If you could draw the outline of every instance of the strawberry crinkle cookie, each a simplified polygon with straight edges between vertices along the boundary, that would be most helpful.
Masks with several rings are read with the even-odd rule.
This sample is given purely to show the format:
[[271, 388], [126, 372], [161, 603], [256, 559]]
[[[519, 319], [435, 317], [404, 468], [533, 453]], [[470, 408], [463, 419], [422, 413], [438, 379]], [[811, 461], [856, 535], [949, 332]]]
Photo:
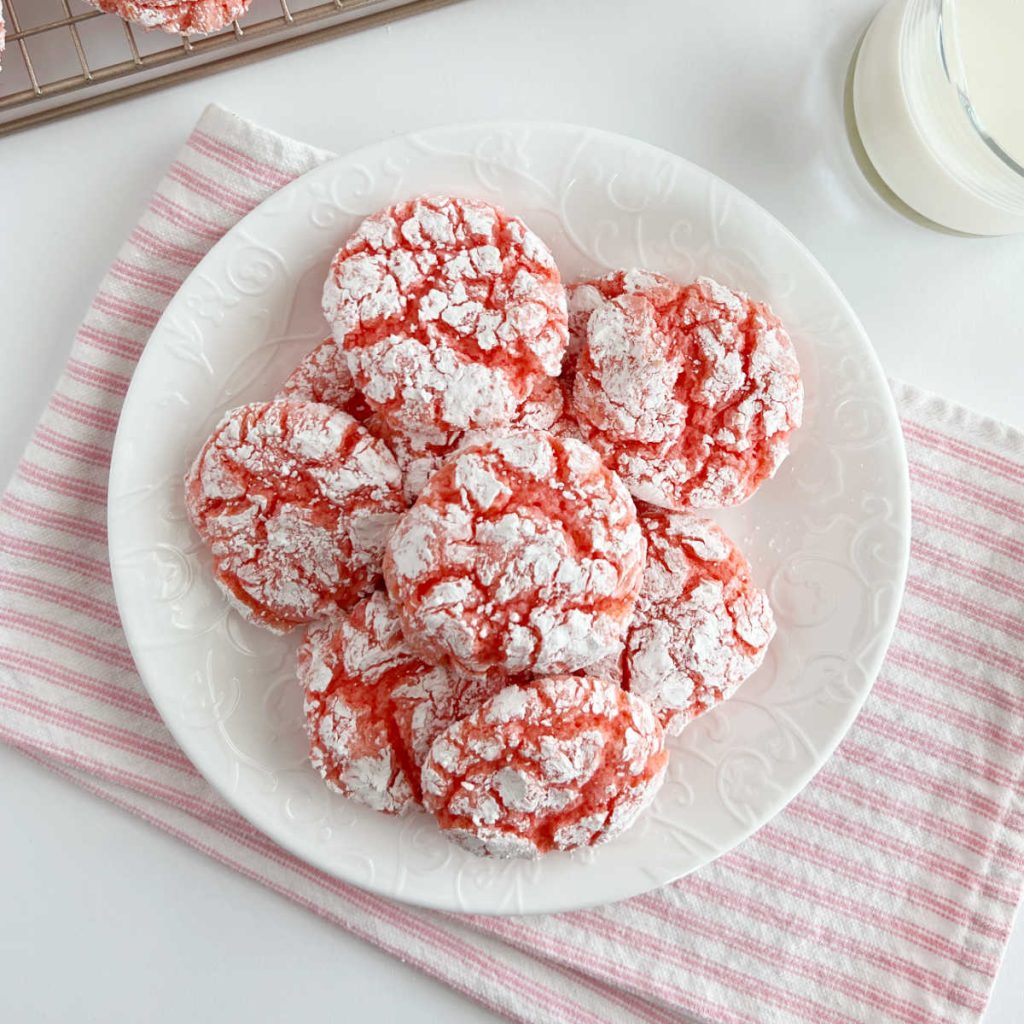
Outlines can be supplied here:
[[426, 445], [449, 445], [451, 433], [510, 422], [543, 377], [557, 377], [567, 342], [565, 291], [548, 247], [521, 221], [482, 201], [429, 195], [397, 205], [367, 218], [336, 255], [323, 290], [323, 308], [334, 336], [347, 355], [352, 376], [389, 433], [407, 435], [422, 451]]
[[371, 417], [367, 424], [368, 429], [386, 440], [402, 471], [406, 497], [411, 503], [421, 493], [431, 475], [435, 472], [456, 452], [467, 445], [518, 430], [544, 430], [560, 434], [563, 428], [565, 405], [563, 392], [555, 378], [544, 377], [538, 383], [529, 397], [518, 409], [510, 423], [495, 427], [455, 432], [445, 443], [437, 445], [423, 445], [406, 434], [389, 432], [377, 416]]
[[467, 672], [551, 673], [577, 670], [616, 651], [628, 623], [641, 582], [646, 546], [637, 523], [634, 503], [619, 479], [604, 466], [596, 453], [580, 442], [542, 432], [520, 432], [465, 447], [436, 472], [388, 541], [384, 570], [388, 591], [399, 606], [404, 631], [410, 645], [428, 660], [452, 663]]
[[528, 686], [510, 685], [482, 704], [475, 712], [450, 726], [435, 739], [422, 770], [423, 800], [449, 838], [473, 853], [506, 858], [535, 857], [551, 850], [566, 850], [603, 843], [628, 829], [661, 787], [667, 759], [662, 730], [646, 702], [612, 684], [584, 676], [557, 676], [535, 680]]
[[345, 354], [332, 337], [328, 337], [311, 351], [288, 377], [280, 391], [278, 397], [330, 405], [345, 412], [362, 424], [371, 417], [372, 412], [361, 392], [357, 389], [349, 370]]
[[754, 584], [748, 562], [730, 538], [715, 523], [691, 513], [672, 512], [644, 505], [639, 511], [639, 521], [649, 547], [643, 585], [620, 657], [590, 668], [593, 673], [615, 681], [650, 704], [668, 734], [678, 734], [688, 722], [730, 696], [759, 666], [777, 627], [766, 593]]
[[284, 400], [246, 405], [228, 412], [204, 445], [186, 478], [186, 509], [197, 532], [212, 549], [216, 581], [248, 619], [281, 632], [345, 606], [379, 581], [386, 537], [405, 506], [398, 467], [384, 443], [372, 437], [347, 414], [323, 405]]
[[[406, 497], [411, 502], [418, 496], [430, 475], [456, 451], [481, 436], [485, 431], [455, 431], [441, 444], [429, 444], [416, 437], [391, 431], [381, 417], [373, 413], [353, 381], [344, 352], [331, 336], [312, 350], [292, 373], [279, 391], [278, 397], [329, 404], [347, 413], [364, 425], [370, 433], [383, 439], [395, 457], [402, 472]], [[567, 422], [564, 391], [557, 379], [543, 376], [508, 424], [487, 429], [487, 434], [518, 429], [548, 430], [559, 434]]]
[[676, 509], [731, 506], [744, 500], [779, 467], [788, 452], [788, 438], [802, 418], [803, 392], [795, 351], [784, 328], [768, 307], [705, 277], [685, 287], [644, 271], [617, 272], [573, 290], [574, 325], [582, 343], [573, 384], [573, 407], [583, 435], [623, 479], [634, 496], [660, 506]]
[[661, 293], [667, 296], [679, 288], [670, 278], [652, 271], [638, 269], [613, 271], [600, 278], [575, 283], [567, 286], [567, 309], [570, 338], [566, 357], [578, 356], [584, 341], [590, 314], [606, 302], [624, 295], [650, 292]]
[[[613, 271], [602, 278], [570, 284], [566, 287], [569, 340], [559, 379], [564, 398], [566, 420], [575, 425], [573, 395], [576, 372], [590, 314], [607, 300], [616, 298], [623, 294], [631, 294], [661, 288], [677, 288], [670, 279], [650, 271], [640, 270]], [[571, 436], [582, 438], [579, 427], [565, 431]]]
[[136, 23], [147, 29], [157, 28], [170, 33], [191, 34], [207, 34], [219, 31], [244, 14], [250, 5], [252, 0], [86, 0], [93, 6], [104, 12], [115, 14], [126, 20]]
[[311, 761], [332, 789], [384, 813], [401, 813], [418, 804], [420, 797], [420, 770], [434, 738], [449, 725], [474, 711], [506, 682], [465, 676], [420, 660], [405, 643], [395, 607], [384, 593], [378, 590], [343, 616], [310, 625], [298, 654], [299, 678], [305, 690], [305, 709]]

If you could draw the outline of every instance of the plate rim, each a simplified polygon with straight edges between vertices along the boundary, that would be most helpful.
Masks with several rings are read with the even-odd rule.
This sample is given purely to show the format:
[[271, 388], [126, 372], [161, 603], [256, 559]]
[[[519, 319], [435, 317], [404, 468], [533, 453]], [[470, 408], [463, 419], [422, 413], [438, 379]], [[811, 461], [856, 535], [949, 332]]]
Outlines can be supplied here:
[[[678, 153], [630, 135], [590, 125], [553, 120], [501, 119], [442, 123], [380, 139], [322, 162], [273, 192], [227, 229], [188, 273], [156, 322], [136, 363], [121, 408], [111, 454], [106, 515], [112, 583], [124, 635], [140, 679], [161, 720], [196, 771], [230, 807], [259, 832], [293, 856], [317, 870], [374, 895], [431, 910], [499, 916], [533, 913], [558, 913], [607, 905], [669, 885], [721, 858], [776, 818], [809, 784], [828, 763], [854, 723], [874, 687], [894, 635], [904, 597], [910, 559], [911, 504], [909, 470], [904, 438], [897, 408], [881, 359], [855, 310], [830, 274], [810, 249], [770, 211], [737, 186]], [[459, 906], [445, 900], [388, 891], [386, 887], [361, 883], [312, 859], [285, 833], [252, 819], [245, 806], [215, 780], [195, 756], [185, 728], [179, 731], [143, 667], [146, 659], [137, 646], [141, 638], [124, 625], [128, 582], [113, 556], [118, 535], [117, 516], [108, 497], [126, 483], [126, 412], [139, 398], [144, 367], [157, 357], [150, 341], [175, 312], [189, 281], [215, 262], [264, 207], [291, 190], [299, 190], [306, 179], [336, 166], [367, 159], [374, 151], [437, 134], [481, 131], [580, 131], [618, 143], [622, 142], [676, 162], [699, 174], [733, 200], [748, 205], [790, 241], [826, 285], [837, 310], [843, 311], [848, 327], [856, 333], [873, 372], [883, 385], [887, 425], [897, 444], [896, 461], [900, 469], [891, 495], [900, 527], [901, 548], [899, 564], [893, 582], [898, 591], [888, 623], [877, 632], [879, 643], [864, 672], [869, 681], [862, 693], [845, 705], [846, 712], [830, 740], [820, 747], [820, 754], [768, 815], [755, 824], [739, 828], [733, 841], [711, 854], [698, 858], [677, 876], [606, 898], [546, 900], [539, 905], [513, 909]]]

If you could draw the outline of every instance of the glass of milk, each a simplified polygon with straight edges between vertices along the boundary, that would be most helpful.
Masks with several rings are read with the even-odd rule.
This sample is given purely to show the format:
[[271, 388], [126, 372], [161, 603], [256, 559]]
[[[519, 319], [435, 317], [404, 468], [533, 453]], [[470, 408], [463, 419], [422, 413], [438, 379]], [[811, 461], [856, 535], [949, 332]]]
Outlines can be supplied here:
[[972, 234], [995, 235], [1024, 231], [1024, 0], [889, 0], [868, 29], [858, 54], [853, 83], [853, 106], [857, 127], [870, 160], [889, 187], [915, 211], [944, 226]]

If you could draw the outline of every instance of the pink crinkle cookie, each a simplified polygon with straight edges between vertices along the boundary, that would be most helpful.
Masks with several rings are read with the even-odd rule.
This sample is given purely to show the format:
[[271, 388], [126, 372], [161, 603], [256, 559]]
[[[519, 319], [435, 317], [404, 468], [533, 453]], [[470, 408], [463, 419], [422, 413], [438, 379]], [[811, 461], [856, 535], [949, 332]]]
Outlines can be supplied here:
[[585, 439], [597, 449], [638, 499], [675, 509], [731, 506], [744, 500], [779, 467], [788, 452], [788, 437], [801, 421], [804, 394], [793, 344], [770, 308], [705, 277], [685, 287], [644, 271], [619, 272], [573, 289], [573, 326], [582, 343], [573, 385], [573, 409]]
[[651, 292], [660, 293], [668, 297], [680, 287], [668, 277], [648, 270], [633, 269], [612, 271], [600, 278], [578, 282], [567, 286], [567, 307], [570, 338], [566, 357], [578, 356], [585, 339], [590, 314], [607, 302], [626, 294], [634, 294]]
[[[339, 408], [363, 424], [370, 433], [383, 439], [395, 457], [402, 472], [406, 497], [411, 502], [417, 497], [430, 475], [458, 450], [481, 436], [485, 431], [456, 431], [442, 444], [429, 444], [416, 437], [390, 431], [383, 418], [373, 413], [353, 381], [344, 352], [332, 337], [325, 340], [309, 353], [281, 387], [278, 397], [323, 403]], [[560, 434], [569, 422], [565, 414], [565, 395], [558, 379], [543, 376], [507, 426], [488, 428], [487, 432], [520, 429], [547, 430]]]
[[217, 582], [248, 619], [281, 632], [348, 605], [379, 581], [385, 539], [405, 506], [399, 469], [388, 449], [346, 414], [324, 405], [284, 400], [243, 406], [228, 412], [200, 452], [186, 478], [186, 509], [197, 531], [212, 551]]
[[330, 405], [345, 412], [361, 423], [365, 423], [373, 412], [354, 383], [344, 352], [332, 337], [328, 337], [311, 351], [300, 363], [287, 379], [281, 389], [278, 397]]
[[647, 703], [615, 685], [584, 676], [557, 676], [504, 688], [473, 713], [450, 726], [435, 739], [422, 770], [423, 800], [449, 838], [476, 855], [531, 858], [552, 850], [567, 850], [607, 842], [631, 826], [662, 784], [667, 759], [661, 728]]
[[103, 12], [112, 13], [149, 29], [158, 28], [169, 33], [192, 34], [205, 34], [217, 32], [245, 13], [250, 5], [252, 0], [86, 0]]
[[506, 681], [462, 676], [444, 668], [428, 664], [414, 654], [405, 643], [395, 607], [383, 592], [376, 591], [346, 614], [310, 625], [298, 654], [299, 678], [304, 687], [311, 762], [332, 789], [382, 812], [401, 813], [420, 802], [420, 769], [436, 736], [455, 721], [473, 712]]
[[591, 672], [616, 681], [651, 705], [668, 734], [678, 734], [685, 724], [727, 698], [758, 668], [777, 628], [766, 593], [753, 582], [749, 564], [733, 542], [715, 523], [696, 515], [642, 506], [639, 510], [640, 524], [648, 543], [648, 558], [641, 592], [620, 658], [592, 667]]
[[346, 353], [353, 378], [390, 433], [414, 438], [419, 446], [448, 444], [451, 433], [510, 422], [544, 376], [557, 377], [567, 342], [565, 294], [554, 260], [544, 243], [518, 219], [482, 201], [428, 195], [397, 205], [367, 218], [337, 254], [324, 287], [323, 308], [336, 340]]
[[384, 571], [389, 592], [398, 605], [408, 643], [428, 660], [452, 663], [467, 672], [548, 673], [578, 670], [616, 650], [632, 614], [643, 571], [645, 548], [632, 499], [619, 479], [603, 465], [597, 453], [581, 443], [542, 432], [522, 432], [465, 447], [433, 475], [388, 542]]
[[424, 444], [419, 439], [400, 433], [389, 432], [385, 423], [375, 416], [367, 422], [368, 429], [385, 439], [402, 471], [406, 497], [411, 503], [419, 496], [431, 475], [435, 472], [459, 450], [467, 445], [517, 430], [544, 430], [560, 434], [564, 427], [564, 395], [557, 378], [543, 377], [525, 402], [519, 407], [510, 422], [501, 426], [452, 433], [444, 444]]

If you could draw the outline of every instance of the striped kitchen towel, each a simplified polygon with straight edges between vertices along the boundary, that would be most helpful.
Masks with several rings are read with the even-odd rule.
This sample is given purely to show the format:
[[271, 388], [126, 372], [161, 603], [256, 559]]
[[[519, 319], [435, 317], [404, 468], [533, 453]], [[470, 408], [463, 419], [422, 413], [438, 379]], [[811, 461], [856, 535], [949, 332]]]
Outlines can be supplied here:
[[617, 905], [547, 917], [465, 918], [408, 908], [345, 885], [294, 859], [246, 823], [213, 792], [176, 747], [139, 682], [120, 627], [108, 570], [105, 528], [106, 479], [114, 430], [132, 369], [166, 302], [213, 241], [267, 195], [327, 157], [212, 107], [202, 119], [111, 268], [76, 338], [68, 364], [0, 507], [0, 736], [50, 768], [515, 1020], [551, 1022], [671, 1022], [848, 1024], [886, 1021], [961, 1024], [979, 1021], [1021, 893], [1024, 844], [1022, 761], [1024, 754], [1024, 435], [905, 385], [894, 385], [907, 441], [913, 488], [913, 552], [904, 610], [878, 683], [854, 727], [830, 763], [782, 814], [729, 855], [676, 884]]

